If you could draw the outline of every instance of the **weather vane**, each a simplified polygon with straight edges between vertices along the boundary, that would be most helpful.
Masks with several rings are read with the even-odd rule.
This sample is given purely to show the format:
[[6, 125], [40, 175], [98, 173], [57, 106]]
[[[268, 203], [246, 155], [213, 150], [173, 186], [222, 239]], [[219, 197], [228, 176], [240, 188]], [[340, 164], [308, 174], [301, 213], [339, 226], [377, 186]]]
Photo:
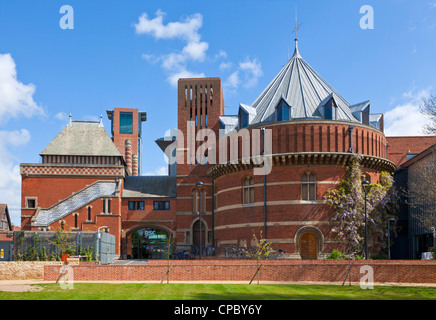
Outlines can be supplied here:
[[297, 7], [296, 10], [296, 18], [295, 25], [296, 25], [294, 30], [293, 31], [295, 34], [295, 41], [298, 41], [298, 31], [300, 28], [302, 24], [303, 23], [298, 24]]

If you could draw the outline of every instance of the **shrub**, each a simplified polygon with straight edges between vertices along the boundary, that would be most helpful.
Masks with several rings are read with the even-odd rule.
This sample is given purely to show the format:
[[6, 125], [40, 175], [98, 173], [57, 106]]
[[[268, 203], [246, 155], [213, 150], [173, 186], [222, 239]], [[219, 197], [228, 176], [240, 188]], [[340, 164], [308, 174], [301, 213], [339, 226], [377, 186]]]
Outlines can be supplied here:
[[347, 255], [344, 254], [335, 249], [335, 250], [332, 251], [332, 253], [330, 253], [326, 259], [329, 260], [342, 260], [347, 259]]

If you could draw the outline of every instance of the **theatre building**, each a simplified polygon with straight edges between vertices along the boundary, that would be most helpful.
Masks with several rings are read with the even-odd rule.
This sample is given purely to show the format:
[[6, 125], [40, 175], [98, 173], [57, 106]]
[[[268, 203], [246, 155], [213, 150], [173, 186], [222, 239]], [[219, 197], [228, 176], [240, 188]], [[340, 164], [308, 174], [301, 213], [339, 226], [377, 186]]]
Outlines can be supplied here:
[[[301, 56], [296, 42], [295, 52], [278, 74], [250, 105], [240, 104], [238, 114], [226, 115], [220, 78], [179, 79], [177, 100], [178, 125], [171, 135], [157, 139], [156, 144], [171, 158], [168, 176], [142, 176], [140, 171], [143, 152], [141, 145], [143, 131], [149, 139], [151, 134], [142, 126], [147, 114], [136, 109], [115, 109], [106, 112], [111, 121], [110, 136], [100, 121], [70, 121], [62, 131], [41, 153], [42, 164], [21, 164], [22, 186], [22, 230], [53, 230], [94, 231], [105, 225], [116, 238], [116, 253], [120, 258], [147, 259], [164, 258], [160, 249], [172, 244], [173, 250], [188, 250], [196, 246], [222, 248], [236, 246], [253, 245], [253, 235], [267, 238], [275, 248], [282, 248], [290, 258], [316, 259], [324, 257], [334, 249], [341, 249], [341, 244], [330, 234], [332, 210], [324, 201], [323, 196], [345, 178], [347, 166], [355, 154], [362, 154], [362, 169], [370, 183], [378, 183], [380, 171], [394, 172], [395, 164], [388, 160], [386, 138], [383, 132], [383, 114], [371, 114], [369, 101], [351, 104], [320, 76]], [[268, 171], [262, 160], [268, 158]]]

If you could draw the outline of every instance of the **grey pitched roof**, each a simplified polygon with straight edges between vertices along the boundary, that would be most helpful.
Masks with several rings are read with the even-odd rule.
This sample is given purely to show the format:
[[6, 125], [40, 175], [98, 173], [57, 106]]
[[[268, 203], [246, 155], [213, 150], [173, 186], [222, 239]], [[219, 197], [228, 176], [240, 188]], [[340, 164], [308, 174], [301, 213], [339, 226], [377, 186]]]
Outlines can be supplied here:
[[40, 209], [34, 219], [34, 226], [46, 226], [70, 214], [91, 202], [103, 196], [114, 196], [117, 189], [117, 182], [113, 181], [99, 181], [83, 189], [71, 196], [47, 209]]
[[125, 178], [123, 194], [122, 193], [123, 198], [176, 198], [176, 177], [172, 176], [129, 176]]
[[60, 155], [93, 156], [122, 156], [118, 150], [103, 126], [102, 127], [98, 121], [71, 121], [49, 144], [39, 155]]
[[357, 121], [350, 110], [350, 104], [331, 86], [302, 58], [296, 45], [296, 48], [293, 56], [282, 69], [279, 73], [254, 102], [251, 107], [256, 110], [256, 115], [250, 124], [274, 121], [274, 117], [275, 109], [282, 98], [291, 108], [291, 116], [293, 119], [318, 117], [323, 116], [319, 108], [328, 101], [325, 100], [333, 97], [338, 107], [337, 120]]

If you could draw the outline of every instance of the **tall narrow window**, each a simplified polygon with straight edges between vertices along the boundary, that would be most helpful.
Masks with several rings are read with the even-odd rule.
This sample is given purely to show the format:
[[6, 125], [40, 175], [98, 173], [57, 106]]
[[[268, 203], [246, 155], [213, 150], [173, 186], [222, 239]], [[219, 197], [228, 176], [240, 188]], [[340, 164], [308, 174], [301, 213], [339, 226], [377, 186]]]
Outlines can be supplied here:
[[247, 177], [244, 179], [243, 192], [243, 204], [249, 204], [254, 203], [254, 181], [253, 177]]
[[76, 213], [74, 216], [74, 224], [75, 228], [78, 228], [78, 216]]
[[290, 120], [291, 110], [290, 106], [282, 100], [277, 107], [277, 121], [286, 121]]
[[132, 134], [133, 132], [133, 114], [130, 112], [120, 112], [120, 134]]
[[308, 172], [303, 174], [302, 179], [302, 200], [311, 201], [317, 200], [316, 199], [316, 183], [315, 174], [310, 172]]
[[198, 212], [198, 192], [195, 188], [192, 192], [192, 212], [193, 214], [197, 214]]
[[88, 210], [88, 221], [91, 221], [91, 208], [89, 205]]

